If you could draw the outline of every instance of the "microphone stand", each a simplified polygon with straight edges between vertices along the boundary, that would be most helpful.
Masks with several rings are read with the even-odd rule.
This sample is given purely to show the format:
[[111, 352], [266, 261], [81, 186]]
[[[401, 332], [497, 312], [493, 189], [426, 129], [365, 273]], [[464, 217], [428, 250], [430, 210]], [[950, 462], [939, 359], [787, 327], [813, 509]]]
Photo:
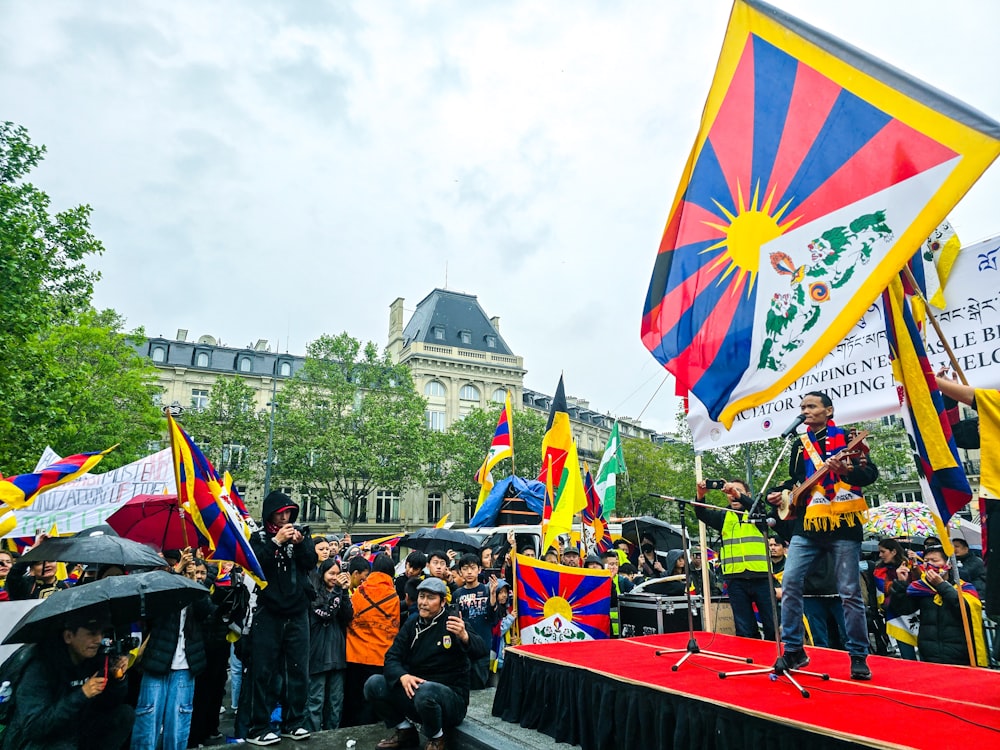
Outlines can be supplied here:
[[[795, 678], [796, 674], [818, 677], [822, 680], [830, 680], [829, 674], [789, 668], [782, 654], [781, 628], [778, 613], [777, 600], [773, 584], [773, 567], [769, 552], [766, 556], [769, 585], [769, 597], [773, 621], [775, 625], [776, 660], [773, 667], [765, 667], [729, 672], [718, 672], [720, 680], [732, 676], [766, 674], [773, 683], [783, 676], [795, 687], [803, 698], [809, 698], [810, 694]], [[748, 518], [767, 541], [766, 511], [763, 506], [767, 490], [770, 486], [777, 468], [789, 447], [795, 434], [794, 430], [784, 435], [785, 440], [766, 480], [748, 512]]]
[[[702, 506], [716, 509], [716, 506], [712, 506], [687, 500], [661, 495], [652, 495], [661, 499], [676, 502], [680, 505], [680, 514], [682, 542], [682, 550], [685, 557], [685, 593], [687, 604], [688, 633], [689, 637], [687, 645], [684, 649], [673, 648], [656, 650], [655, 657], [673, 653], [681, 653], [685, 654], [670, 668], [675, 672], [693, 655], [702, 654], [716, 658], [743, 662], [747, 664], [753, 664], [752, 658], [736, 656], [718, 652], [702, 650], [699, 645], [695, 634], [693, 618], [692, 576], [687, 557], [689, 543], [686, 524], [686, 509], [689, 504]], [[706, 597], [703, 592], [701, 597], [703, 609], [710, 605], [710, 596]]]

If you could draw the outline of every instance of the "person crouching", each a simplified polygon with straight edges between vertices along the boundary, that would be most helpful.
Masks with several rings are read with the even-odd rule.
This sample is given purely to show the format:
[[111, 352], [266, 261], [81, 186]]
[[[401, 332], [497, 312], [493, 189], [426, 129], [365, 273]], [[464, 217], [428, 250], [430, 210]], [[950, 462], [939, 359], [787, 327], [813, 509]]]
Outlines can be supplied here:
[[376, 747], [385, 750], [414, 747], [420, 743], [415, 723], [420, 723], [428, 739], [425, 750], [443, 750], [446, 746], [444, 731], [463, 722], [469, 705], [470, 662], [488, 655], [488, 647], [477, 634], [468, 629], [456, 609], [445, 607], [446, 586], [441, 580], [431, 577], [418, 584], [417, 617], [411, 617], [403, 625], [386, 655], [383, 675], [373, 675], [365, 684], [364, 694], [386, 726], [397, 729], [393, 735], [379, 742]]

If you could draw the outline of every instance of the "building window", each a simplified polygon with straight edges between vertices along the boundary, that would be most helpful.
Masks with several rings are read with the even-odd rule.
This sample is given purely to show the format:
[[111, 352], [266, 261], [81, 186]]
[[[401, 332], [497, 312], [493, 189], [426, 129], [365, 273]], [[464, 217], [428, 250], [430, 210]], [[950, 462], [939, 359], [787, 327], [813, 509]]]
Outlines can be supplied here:
[[376, 523], [399, 523], [400, 519], [400, 498], [398, 494], [394, 492], [386, 490], [376, 490]]
[[443, 326], [434, 326], [432, 329], [433, 336], [435, 340], [445, 340], [445, 331]]
[[432, 493], [428, 495], [427, 502], [427, 522], [437, 522], [442, 516], [442, 495], [439, 493]]
[[154, 406], [159, 407], [162, 405], [163, 396], [162, 392], [157, 392], [152, 395], [152, 402]]
[[472, 337], [471, 332], [467, 330], [462, 330], [464, 331], [460, 331], [460, 340], [463, 345], [470, 345]]
[[191, 403], [192, 409], [199, 411], [203, 410], [208, 407], [209, 401], [209, 391], [202, 389], [193, 389]]
[[252, 363], [250, 357], [242, 357], [239, 361], [239, 371], [247, 373], [251, 371], [252, 367]]
[[446, 432], [446, 425], [445, 412], [429, 409], [425, 411], [426, 426], [428, 430], [439, 432]]
[[464, 523], [468, 524], [475, 514], [475, 508], [479, 498], [465, 498], [463, 501], [463, 509]]
[[301, 507], [301, 511], [297, 521], [299, 523], [321, 523], [326, 521], [323, 507], [319, 499], [305, 493], [301, 493], [299, 497]]
[[199, 367], [208, 367], [210, 362], [210, 358], [208, 352], [198, 352], [196, 355], [196, 360], [195, 364]]
[[496, 337], [493, 335], [486, 335], [486, 341], [487, 347], [491, 349], [496, 349]]
[[279, 368], [278, 372], [279, 376], [286, 377], [291, 376], [292, 372], [292, 367], [290, 362], [284, 361], [279, 363]]
[[480, 399], [480, 393], [477, 387], [470, 384], [467, 384], [460, 389], [460, 400], [469, 401], [474, 401], [478, 402]]
[[427, 384], [424, 389], [425, 396], [432, 397], [446, 397], [446, 390], [444, 385], [439, 381], [435, 380], [428, 383]]
[[506, 399], [506, 391], [503, 389], [496, 389], [493, 393], [491, 399], [493, 403], [504, 404]]
[[222, 466], [220, 467], [223, 471], [228, 470], [239, 470], [243, 464], [246, 454], [246, 447], [242, 445], [234, 443], [227, 443], [223, 445], [222, 456]]
[[154, 346], [152, 349], [151, 356], [153, 363], [161, 363], [165, 362], [166, 358], [166, 349], [161, 346]]

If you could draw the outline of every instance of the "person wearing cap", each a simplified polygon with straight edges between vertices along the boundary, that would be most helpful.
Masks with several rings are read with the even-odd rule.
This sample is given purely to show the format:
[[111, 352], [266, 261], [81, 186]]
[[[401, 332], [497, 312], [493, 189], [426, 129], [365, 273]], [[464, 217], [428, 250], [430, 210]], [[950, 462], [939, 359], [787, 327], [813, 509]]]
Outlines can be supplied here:
[[[272, 491], [263, 501], [261, 528], [251, 536], [251, 545], [268, 583], [259, 593], [250, 636], [249, 684], [243, 684], [243, 693], [250, 689], [248, 743], [259, 746], [278, 744], [283, 736], [297, 741], [309, 738], [310, 734], [305, 727], [309, 682], [309, 607], [313, 590], [308, 578], [318, 562], [311, 537], [295, 526], [300, 507], [281, 491]], [[281, 735], [270, 729], [271, 713], [279, 701], [278, 684], [275, 678], [280, 672], [284, 678]]]
[[15, 706], [10, 723], [0, 739], [0, 747], [24, 750], [85, 750], [122, 747], [132, 729], [135, 711], [125, 702], [127, 695], [126, 656], [106, 658], [101, 653], [101, 640], [110, 623], [101, 617], [70, 613], [61, 630], [39, 643], [22, 647], [27, 663], [16, 687]]
[[403, 625], [386, 655], [384, 673], [371, 677], [365, 685], [365, 696], [389, 728], [395, 728], [395, 732], [375, 745], [380, 750], [393, 750], [419, 746], [419, 735], [414, 724], [419, 722], [428, 738], [424, 750], [445, 750], [445, 730], [462, 723], [468, 710], [470, 681], [470, 662], [489, 654], [488, 647], [476, 633], [466, 627], [464, 620], [456, 610], [445, 606], [447, 585], [439, 579], [430, 577], [418, 584], [418, 617], [409, 618]]
[[561, 564], [573, 567], [581, 568], [581, 558], [579, 550], [575, 547], [571, 546], [567, 546], [562, 553]]

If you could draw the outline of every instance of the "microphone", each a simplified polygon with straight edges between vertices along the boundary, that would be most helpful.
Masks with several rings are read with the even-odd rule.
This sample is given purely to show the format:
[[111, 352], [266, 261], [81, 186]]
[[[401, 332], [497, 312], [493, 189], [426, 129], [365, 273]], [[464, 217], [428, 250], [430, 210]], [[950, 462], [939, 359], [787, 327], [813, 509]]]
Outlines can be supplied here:
[[797, 428], [805, 422], [807, 416], [803, 413], [800, 413], [795, 419], [780, 435], [781, 438], [787, 438], [796, 432]]

